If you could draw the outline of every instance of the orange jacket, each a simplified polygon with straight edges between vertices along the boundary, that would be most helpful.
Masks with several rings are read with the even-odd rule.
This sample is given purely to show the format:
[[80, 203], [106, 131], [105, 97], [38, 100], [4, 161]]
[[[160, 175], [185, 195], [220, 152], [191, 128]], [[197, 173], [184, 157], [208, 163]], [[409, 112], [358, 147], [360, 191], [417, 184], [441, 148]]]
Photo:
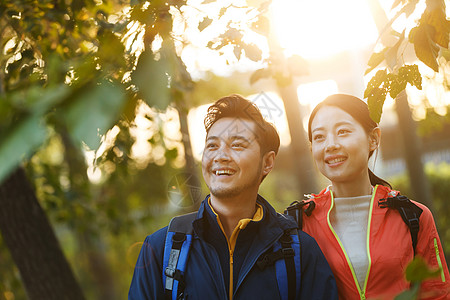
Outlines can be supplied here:
[[[367, 234], [367, 245], [369, 261], [369, 266], [365, 281], [364, 287], [360, 289], [352, 267], [339, 239], [331, 225], [329, 216], [334, 204], [333, 194], [330, 189], [325, 189], [317, 195], [311, 195], [316, 205], [310, 216], [303, 215], [303, 230], [315, 238], [329, 263], [336, 280], [340, 299], [344, 300], [361, 299], [392, 299], [401, 292], [409, 288], [410, 284], [406, 281], [404, 273], [407, 265], [414, 258], [414, 252], [410, 232], [397, 210], [379, 207], [377, 202], [381, 199], [394, 196], [399, 192], [393, 191], [386, 187], [377, 185], [374, 189], [370, 206]], [[450, 277], [444, 254], [431, 212], [428, 208], [421, 204], [413, 201], [417, 205], [424, 210], [420, 218], [420, 228], [416, 250], [416, 254], [422, 256], [431, 268], [442, 268], [439, 278], [425, 281], [421, 286], [421, 299], [450, 299]]]

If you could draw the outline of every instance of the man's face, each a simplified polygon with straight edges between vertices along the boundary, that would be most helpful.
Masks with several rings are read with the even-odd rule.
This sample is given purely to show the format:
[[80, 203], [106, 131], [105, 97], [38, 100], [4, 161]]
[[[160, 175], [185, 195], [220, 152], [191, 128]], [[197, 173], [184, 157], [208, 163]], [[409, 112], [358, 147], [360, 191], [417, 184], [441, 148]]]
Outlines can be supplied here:
[[202, 160], [202, 171], [204, 179], [212, 195], [218, 198], [225, 198], [237, 196], [244, 192], [253, 191], [257, 192], [262, 178], [265, 173], [263, 169], [263, 158], [259, 144], [254, 133], [255, 125], [252, 121], [227, 117], [217, 120], [211, 127], [207, 135]]

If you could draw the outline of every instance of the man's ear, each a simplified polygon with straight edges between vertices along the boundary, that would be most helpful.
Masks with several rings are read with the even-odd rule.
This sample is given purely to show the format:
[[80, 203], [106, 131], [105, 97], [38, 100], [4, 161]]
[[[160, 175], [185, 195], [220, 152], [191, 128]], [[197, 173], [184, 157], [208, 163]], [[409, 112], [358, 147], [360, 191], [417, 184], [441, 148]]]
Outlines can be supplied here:
[[372, 151], [376, 150], [379, 146], [381, 138], [381, 131], [379, 127], [375, 127], [369, 135], [369, 150]]
[[263, 158], [262, 175], [264, 176], [270, 173], [271, 171], [274, 167], [275, 157], [276, 155], [274, 151], [270, 151], [265, 154], [264, 154]]

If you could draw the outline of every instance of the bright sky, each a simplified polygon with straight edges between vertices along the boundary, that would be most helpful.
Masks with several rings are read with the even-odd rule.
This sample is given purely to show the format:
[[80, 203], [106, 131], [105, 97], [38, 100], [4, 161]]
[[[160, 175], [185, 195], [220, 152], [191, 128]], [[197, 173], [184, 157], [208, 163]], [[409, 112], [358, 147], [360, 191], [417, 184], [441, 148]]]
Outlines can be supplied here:
[[334, 54], [340, 52], [373, 44], [378, 37], [378, 33], [367, 5], [367, 1], [357, 0], [313, 0], [275, 0], [272, 4], [272, 8], [273, 24], [281, 46], [286, 49], [287, 54], [298, 54], [306, 59], [311, 58], [323, 58]]
[[[286, 55], [297, 54], [306, 59], [326, 59], [338, 53], [349, 50], [356, 54], [359, 49], [370, 47], [377, 41], [378, 32], [369, 9], [367, 0], [273, 0], [270, 9], [271, 27]], [[182, 8], [182, 14], [191, 24], [184, 23], [179, 11], [170, 11], [175, 18], [174, 31], [179, 32], [180, 36], [174, 35], [179, 47], [183, 49], [181, 56], [193, 78], [200, 79], [205, 71], [212, 71], [219, 75], [226, 76], [235, 71], [246, 71], [260, 69], [262, 65], [243, 58], [238, 62], [231, 50], [223, 56], [206, 48], [206, 44], [218, 36], [217, 32], [224, 32], [226, 24], [249, 20], [253, 17], [242, 13], [238, 6], [246, 6], [245, 0], [227, 0], [215, 1], [205, 5], [202, 0], [188, 0], [189, 5]], [[308, 111], [328, 95], [339, 92], [338, 84], [330, 79], [300, 85], [297, 89], [300, 103]], [[280, 133], [282, 145], [288, 145], [290, 141], [287, 123], [282, 102], [277, 94], [266, 90], [264, 95], [243, 95], [256, 103], [261, 109], [261, 97], [266, 99], [280, 109], [280, 114], [269, 116], [269, 121], [273, 122]], [[189, 124], [194, 155], [199, 160], [204, 146], [205, 135], [203, 121], [208, 104], [189, 111]], [[243, 39], [246, 43], [254, 43], [261, 47], [267, 58], [268, 50], [266, 39], [258, 35], [246, 34]], [[450, 102], [449, 94], [444, 94], [434, 87], [423, 92], [437, 105], [446, 99]], [[395, 13], [390, 11], [393, 0], [379, 0], [389, 19]], [[200, 33], [197, 26], [206, 17], [215, 21]], [[219, 19], [221, 7], [231, 5], [224, 17]], [[412, 103], [418, 103], [421, 95], [417, 94], [410, 98]], [[400, 17], [394, 27], [404, 28], [403, 21]], [[247, 0], [252, 5], [257, 6], [264, 1]], [[178, 122], [176, 113], [171, 121]], [[355, 58], [355, 64], [365, 63], [359, 61]], [[343, 74], [352, 72], [350, 70], [343, 70]], [[427, 72], [426, 68], [421, 68], [421, 72]], [[145, 158], [145, 151], [139, 148]], [[387, 107], [393, 102], [388, 101]], [[239, 28], [246, 30], [244, 26]], [[188, 44], [182, 43], [187, 40]]]
[[[276, 35], [280, 44], [285, 50], [286, 55], [296, 54], [308, 59], [326, 58], [340, 52], [348, 50], [362, 48], [374, 42], [378, 36], [376, 28], [365, 1], [357, 0], [345, 0], [341, 1], [331, 0], [272, 0], [270, 14], [272, 30]], [[208, 56], [208, 51], [201, 48], [201, 36], [192, 31], [193, 36], [200, 47], [187, 47], [183, 53], [183, 57], [188, 68], [195, 77], [198, 71], [211, 70], [224, 76], [234, 70], [256, 69], [255, 65], [244, 59], [235, 65], [227, 65], [224, 60], [216, 54]], [[300, 85], [298, 91], [300, 104], [306, 106], [304, 110], [310, 110], [319, 101], [329, 95], [339, 91], [336, 82], [332, 80], [326, 80]], [[203, 119], [209, 104], [190, 111], [189, 118], [193, 151], [196, 157], [200, 158], [204, 143], [205, 135], [203, 125]], [[290, 139], [282, 101], [276, 93], [266, 92], [265, 96], [282, 110], [282, 115], [268, 120], [274, 123], [281, 135], [281, 145], [289, 145]], [[261, 101], [254, 101], [260, 99], [261, 95], [245, 95], [259, 106]], [[210, 17], [214, 16], [216, 8], [211, 8]], [[207, 37], [214, 36], [212, 32], [205, 32]], [[199, 11], [193, 10], [188, 12], [194, 14]], [[228, 59], [233, 62], [232, 54]], [[235, 19], [242, 18], [236, 14]]]

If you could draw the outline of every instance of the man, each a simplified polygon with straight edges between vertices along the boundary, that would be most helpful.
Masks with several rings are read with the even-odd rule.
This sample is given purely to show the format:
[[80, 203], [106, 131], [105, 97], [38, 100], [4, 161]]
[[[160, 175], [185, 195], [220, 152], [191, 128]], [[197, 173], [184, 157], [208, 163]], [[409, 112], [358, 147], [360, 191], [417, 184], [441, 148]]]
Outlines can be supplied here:
[[[314, 239], [302, 231], [294, 232], [294, 238], [301, 246], [291, 255], [286, 254], [291, 250], [287, 233], [298, 227], [294, 220], [278, 213], [257, 192], [262, 181], [274, 167], [274, 162], [280, 143], [277, 131], [271, 124], [265, 121], [257, 107], [249, 101], [238, 95], [232, 95], [218, 100], [209, 108], [205, 121], [207, 135], [202, 160], [202, 173], [210, 193], [202, 203], [192, 224], [194, 233], [182, 282], [178, 287], [183, 291], [177, 293], [186, 299], [282, 299], [283, 286], [289, 287], [289, 299], [337, 299], [337, 291], [333, 275], [320, 249]], [[165, 295], [165, 283], [163, 283], [163, 261], [166, 237], [168, 228], [166, 227], [147, 237], [140, 253], [129, 292], [129, 299], [163, 299]], [[283, 256], [287, 257], [283, 273], [274, 265], [280, 261], [284, 267]], [[280, 242], [285, 246], [275, 254], [274, 250]], [[293, 256], [292, 264], [288, 264], [288, 259]], [[294, 270], [294, 274], [287, 272], [288, 269]]]

